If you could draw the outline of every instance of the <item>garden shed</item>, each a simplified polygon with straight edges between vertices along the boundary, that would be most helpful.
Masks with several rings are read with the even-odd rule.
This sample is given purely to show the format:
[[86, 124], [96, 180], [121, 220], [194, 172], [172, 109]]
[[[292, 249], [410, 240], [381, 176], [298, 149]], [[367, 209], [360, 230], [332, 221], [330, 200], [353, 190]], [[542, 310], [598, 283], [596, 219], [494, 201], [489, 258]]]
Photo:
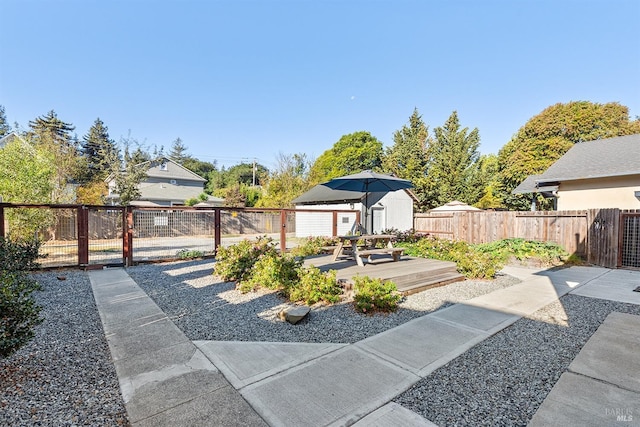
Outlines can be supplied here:
[[[331, 189], [319, 184], [292, 201], [298, 210], [337, 210], [354, 212], [338, 212], [337, 235], [344, 235], [356, 230], [356, 212], [360, 212], [360, 216], [364, 227], [365, 209], [370, 209], [366, 228], [368, 232], [378, 233], [391, 228], [403, 231], [413, 228], [413, 208], [414, 198], [409, 191], [403, 190], [388, 192], [369, 192], [367, 197], [366, 192], [338, 190]], [[296, 212], [296, 237], [323, 236], [332, 236], [333, 216], [331, 212], [323, 213], [303, 212]], [[368, 206], [365, 208], [365, 199]]]

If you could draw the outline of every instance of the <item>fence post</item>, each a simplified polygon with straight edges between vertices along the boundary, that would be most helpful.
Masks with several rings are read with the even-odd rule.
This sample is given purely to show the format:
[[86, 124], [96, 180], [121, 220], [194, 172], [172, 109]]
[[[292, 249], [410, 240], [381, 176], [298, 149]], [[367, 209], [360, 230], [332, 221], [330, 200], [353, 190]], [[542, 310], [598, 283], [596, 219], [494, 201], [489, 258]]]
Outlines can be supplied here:
[[280, 241], [280, 249], [281, 253], [287, 252], [286, 251], [286, 226], [287, 214], [287, 210], [283, 209], [282, 209], [280, 213], [281, 215], [281, 220]]
[[337, 211], [334, 210], [332, 214], [332, 237], [336, 237], [337, 236], [338, 222], [338, 215]]
[[217, 251], [221, 244], [221, 208], [214, 208], [214, 256], [217, 255]]
[[122, 232], [123, 240], [123, 255], [125, 267], [133, 266], [133, 234], [134, 230], [133, 213], [133, 208], [130, 206], [126, 206], [123, 210], [123, 228]]
[[88, 234], [88, 210], [86, 206], [80, 205], [77, 209], [77, 218], [78, 240], [78, 262], [80, 266], [87, 266], [89, 263], [89, 252], [88, 245], [89, 241]]
[[5, 236], [5, 222], [4, 207], [2, 203], [0, 203], [0, 237], [4, 238]]

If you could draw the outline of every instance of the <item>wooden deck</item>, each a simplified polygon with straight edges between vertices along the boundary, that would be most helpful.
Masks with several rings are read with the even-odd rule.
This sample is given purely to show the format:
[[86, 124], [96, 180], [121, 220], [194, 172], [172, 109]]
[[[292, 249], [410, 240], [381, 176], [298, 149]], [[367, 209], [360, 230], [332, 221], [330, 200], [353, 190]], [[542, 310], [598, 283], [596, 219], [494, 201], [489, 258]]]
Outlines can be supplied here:
[[372, 263], [367, 263], [362, 267], [358, 266], [354, 259], [339, 259], [333, 263], [331, 254], [307, 258], [304, 262], [305, 266], [313, 265], [322, 271], [335, 270], [337, 278], [352, 283], [352, 278], [357, 275], [394, 281], [399, 291], [405, 295], [422, 291], [426, 289], [439, 286], [458, 281], [464, 280], [464, 277], [457, 272], [455, 263], [430, 259], [402, 256], [400, 260], [396, 262], [389, 256], [372, 256]]

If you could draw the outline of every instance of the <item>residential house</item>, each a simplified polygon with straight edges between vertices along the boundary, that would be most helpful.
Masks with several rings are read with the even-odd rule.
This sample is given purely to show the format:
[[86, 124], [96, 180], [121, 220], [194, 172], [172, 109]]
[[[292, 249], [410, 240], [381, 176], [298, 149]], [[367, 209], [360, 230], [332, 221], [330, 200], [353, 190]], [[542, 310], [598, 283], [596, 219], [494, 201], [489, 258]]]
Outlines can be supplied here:
[[[205, 179], [167, 157], [143, 163], [139, 166], [147, 169], [147, 176], [139, 185], [140, 197], [135, 201], [131, 202], [131, 205], [140, 206], [183, 206], [187, 200], [199, 197], [204, 191]], [[116, 204], [120, 197], [115, 192], [115, 178], [111, 175], [107, 180], [109, 191], [107, 198], [111, 203]], [[198, 206], [223, 206], [224, 199], [209, 196]]]
[[542, 194], [546, 197], [556, 197], [556, 210], [574, 210], [603, 208], [640, 209], [640, 134], [577, 143], [541, 175], [531, 175], [514, 190], [513, 194]]

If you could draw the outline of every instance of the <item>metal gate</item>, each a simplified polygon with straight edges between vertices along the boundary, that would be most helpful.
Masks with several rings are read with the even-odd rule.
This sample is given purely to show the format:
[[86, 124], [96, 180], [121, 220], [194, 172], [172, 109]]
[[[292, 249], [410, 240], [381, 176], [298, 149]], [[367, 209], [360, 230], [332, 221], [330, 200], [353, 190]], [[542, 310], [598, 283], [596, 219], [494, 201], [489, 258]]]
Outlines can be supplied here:
[[640, 213], [621, 213], [621, 217], [620, 221], [621, 225], [620, 239], [621, 257], [621, 267], [640, 268]]

